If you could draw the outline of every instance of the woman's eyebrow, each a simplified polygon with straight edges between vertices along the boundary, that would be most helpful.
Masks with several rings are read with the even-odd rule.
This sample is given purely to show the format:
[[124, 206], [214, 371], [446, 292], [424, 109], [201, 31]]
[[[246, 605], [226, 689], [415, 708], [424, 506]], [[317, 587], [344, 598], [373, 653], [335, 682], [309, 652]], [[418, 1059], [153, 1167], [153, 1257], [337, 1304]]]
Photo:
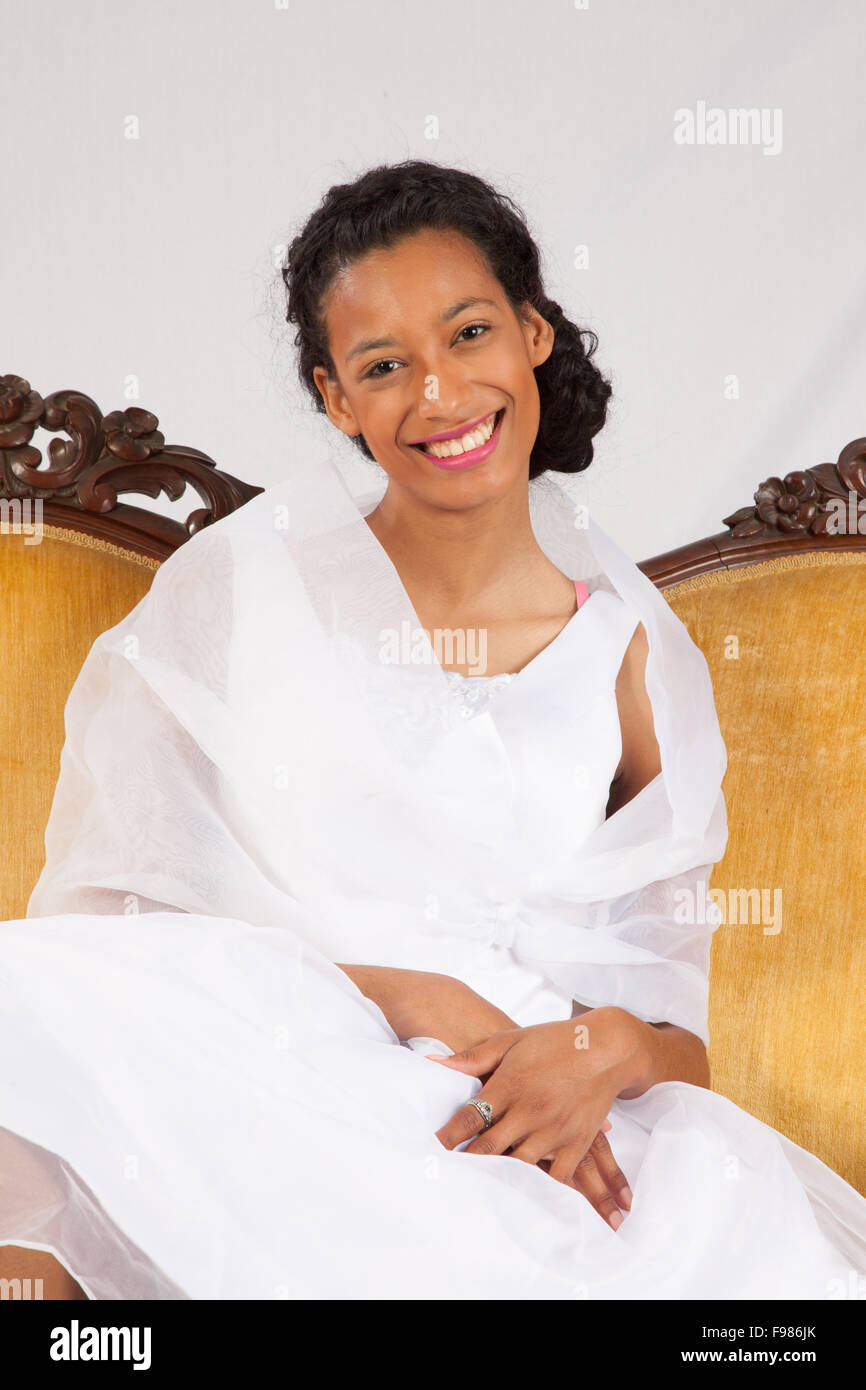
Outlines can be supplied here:
[[[495, 302], [487, 298], [473, 297], [464, 298], [445, 308], [439, 316], [441, 322], [447, 322], [466, 309], [476, 305], [485, 304], [495, 307]], [[364, 340], [356, 344], [347, 355], [345, 359], [347, 363], [355, 356], [364, 352], [386, 347], [398, 346], [398, 340], [394, 338], [380, 338]]]

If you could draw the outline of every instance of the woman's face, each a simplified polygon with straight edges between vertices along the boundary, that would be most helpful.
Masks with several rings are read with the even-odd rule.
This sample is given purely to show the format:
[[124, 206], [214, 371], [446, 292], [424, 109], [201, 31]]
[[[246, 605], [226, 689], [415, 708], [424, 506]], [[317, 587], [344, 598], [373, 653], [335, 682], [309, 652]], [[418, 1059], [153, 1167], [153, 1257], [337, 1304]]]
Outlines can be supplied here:
[[[539, 426], [539, 397], [534, 371], [551, 353], [554, 335], [550, 324], [526, 304], [526, 320], [519, 319], [473, 243], [457, 232], [426, 230], [408, 236], [393, 248], [370, 251], [336, 279], [329, 288], [323, 305], [337, 380], [331, 380], [321, 365], [313, 373], [331, 421], [348, 436], [361, 434], [390, 479], [389, 490], [405, 490], [419, 501], [443, 507], [467, 507], [527, 484], [530, 454]], [[431, 457], [430, 436], [458, 431], [460, 436], [480, 422], [482, 433], [463, 443], [469, 456]], [[491, 450], [482, 439], [490, 432], [492, 415], [496, 417]], [[424, 440], [426, 453], [414, 446]], [[468, 452], [481, 444], [477, 455]]]

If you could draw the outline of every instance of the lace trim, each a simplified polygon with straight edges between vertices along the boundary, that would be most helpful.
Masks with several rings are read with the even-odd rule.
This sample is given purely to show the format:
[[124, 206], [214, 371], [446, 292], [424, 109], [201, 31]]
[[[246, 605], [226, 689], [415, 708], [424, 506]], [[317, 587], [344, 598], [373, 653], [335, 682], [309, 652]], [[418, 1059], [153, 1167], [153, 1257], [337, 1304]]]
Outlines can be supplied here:
[[469, 716], [488, 703], [492, 697], [511, 682], [517, 673], [502, 673], [490, 676], [465, 676], [459, 672], [445, 671], [444, 674], [452, 690], [456, 692], [462, 701], [461, 713], [465, 716]]

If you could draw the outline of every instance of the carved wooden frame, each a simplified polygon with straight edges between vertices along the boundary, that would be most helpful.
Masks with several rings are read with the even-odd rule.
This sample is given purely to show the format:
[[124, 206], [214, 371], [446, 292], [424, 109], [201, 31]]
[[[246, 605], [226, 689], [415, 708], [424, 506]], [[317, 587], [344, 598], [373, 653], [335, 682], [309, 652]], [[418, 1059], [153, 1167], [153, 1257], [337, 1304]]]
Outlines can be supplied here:
[[[0, 377], [0, 499], [42, 500], [42, 519], [121, 545], [140, 555], [161, 561], [200, 529], [231, 513], [264, 490], [221, 471], [209, 455], [188, 446], [166, 446], [156, 415], [136, 406], [104, 416], [95, 402], [84, 393], [63, 389], [43, 399], [22, 376], [4, 375]], [[834, 504], [842, 503], [849, 513], [866, 495], [866, 438], [857, 438], [843, 448], [837, 461], [766, 479], [754, 492], [754, 502], [723, 519], [727, 530], [642, 561], [639, 566], [660, 590], [696, 575], [753, 564], [771, 557], [821, 550], [851, 550], [866, 547], [866, 500], [862, 510], [864, 530], [829, 531]], [[176, 502], [189, 484], [206, 505], [190, 512], [183, 523], [117, 500], [120, 494], [135, 493], [156, 498], [160, 492]], [[42, 468], [42, 453], [30, 442], [37, 428], [66, 432], [71, 438], [50, 440], [47, 466]]]
[[[771, 558], [815, 551], [858, 550], [866, 546], [866, 500], [858, 512], [858, 503], [866, 497], [866, 438], [855, 439], [843, 448], [836, 463], [824, 463], [780, 477], [774, 475], [760, 484], [754, 494], [754, 502], [723, 519], [726, 530], [640, 562], [639, 568], [662, 590], [696, 575], [751, 565]], [[832, 530], [835, 509], [842, 503], [849, 524], [856, 514], [863, 523], [863, 533], [856, 529], [838, 533]]]
[[[136, 406], [104, 416], [94, 400], [80, 391], [60, 390], [43, 399], [23, 377], [0, 375], [0, 499], [40, 500], [42, 522], [80, 531], [160, 562], [203, 527], [226, 516], [264, 490], [220, 470], [209, 455], [187, 446], [166, 446], [155, 414]], [[184, 523], [118, 500], [118, 495], [131, 493], [157, 497], [161, 492], [172, 501], [180, 499], [189, 484], [205, 505], [189, 512]], [[42, 468], [43, 455], [30, 441], [38, 428], [66, 432], [71, 438], [48, 441], [48, 465]]]

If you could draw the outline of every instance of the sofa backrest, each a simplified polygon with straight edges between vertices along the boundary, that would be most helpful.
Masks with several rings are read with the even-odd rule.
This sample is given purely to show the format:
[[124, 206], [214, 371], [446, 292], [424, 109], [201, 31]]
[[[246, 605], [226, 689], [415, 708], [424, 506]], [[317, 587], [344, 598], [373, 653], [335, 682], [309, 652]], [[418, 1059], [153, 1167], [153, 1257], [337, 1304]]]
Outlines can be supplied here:
[[820, 1158], [860, 1191], [866, 1192], [866, 1014], [863, 1004], [866, 963], [864, 818], [866, 814], [866, 550], [782, 556], [740, 568], [699, 575], [663, 591], [707, 659], [729, 761], [724, 783], [729, 822], [729, 846], [709, 879], [724, 920], [714, 935], [710, 981], [710, 1059], [713, 1087]]
[[[713, 1087], [817, 1156], [866, 1194], [866, 1014], [860, 998], [866, 973], [866, 936], [858, 910], [866, 895], [862, 824], [866, 807], [866, 735], [862, 710], [866, 676], [866, 535], [826, 539], [827, 509], [835, 498], [866, 500], [866, 438], [848, 444], [836, 462], [762, 483], [751, 506], [724, 520], [730, 530], [642, 563], [707, 658], [729, 761], [724, 783], [731, 836], [710, 881], [724, 918], [713, 939], [710, 986], [710, 1058]], [[47, 498], [40, 539], [0, 527], [0, 593], [4, 618], [0, 670], [0, 803], [7, 840], [0, 862], [0, 921], [22, 917], [44, 860], [44, 833], [58, 773], [66, 698], [95, 637], [121, 621], [146, 593], [160, 562], [198, 525], [229, 512], [262, 490], [218, 471], [212, 459], [194, 449], [165, 448], [156, 417], [136, 407], [105, 417], [83, 393], [59, 392], [43, 401], [21, 377], [0, 377], [0, 496]], [[207, 505], [181, 524], [116, 502], [118, 491], [179, 496], [190, 482]], [[48, 470], [30, 441], [37, 427], [68, 430], [74, 439], [55, 451]]]

